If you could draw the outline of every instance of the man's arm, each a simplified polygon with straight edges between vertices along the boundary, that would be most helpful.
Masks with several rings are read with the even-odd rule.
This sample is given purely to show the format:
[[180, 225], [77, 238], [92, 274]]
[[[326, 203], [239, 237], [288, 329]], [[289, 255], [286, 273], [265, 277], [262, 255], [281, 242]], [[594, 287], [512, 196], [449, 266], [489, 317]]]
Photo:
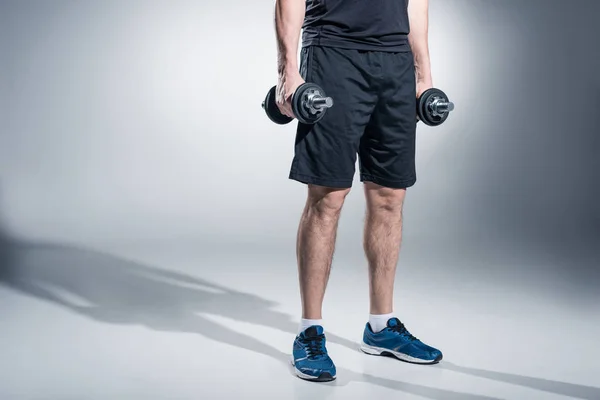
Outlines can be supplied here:
[[276, 101], [283, 114], [293, 117], [293, 113], [291, 107], [291, 97], [298, 86], [304, 82], [299, 72], [298, 63], [298, 46], [300, 34], [305, 15], [305, 0], [277, 0], [275, 7], [275, 23], [277, 43], [277, 67], [279, 78], [277, 89]]
[[409, 0], [408, 9], [410, 28], [410, 32], [408, 37], [410, 46], [413, 53], [415, 63], [417, 86], [417, 97], [427, 89], [432, 87], [432, 81], [430, 60], [428, 44], [428, 16], [429, 12], [428, 8], [429, 0]]

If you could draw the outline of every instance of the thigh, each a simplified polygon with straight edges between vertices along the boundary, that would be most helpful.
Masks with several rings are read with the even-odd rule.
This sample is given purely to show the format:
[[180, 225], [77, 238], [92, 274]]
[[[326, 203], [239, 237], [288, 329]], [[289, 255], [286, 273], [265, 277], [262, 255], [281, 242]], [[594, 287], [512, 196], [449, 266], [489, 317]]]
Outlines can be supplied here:
[[373, 83], [366, 71], [368, 60], [359, 51], [315, 46], [301, 49], [301, 73], [306, 81], [320, 85], [327, 95], [333, 98], [334, 103], [323, 118], [315, 124], [306, 125], [299, 122], [296, 135], [294, 158], [289, 178], [306, 183], [323, 186], [343, 188], [351, 187], [355, 170], [356, 159], [361, 137], [367, 125], [377, 101], [376, 92], [373, 88]]
[[404, 188], [414, 185], [416, 181], [415, 154], [416, 136], [416, 91], [413, 56], [411, 52], [404, 53], [388, 53], [382, 55], [382, 62], [385, 80], [379, 93], [378, 101], [364, 135], [361, 140], [359, 152], [360, 158], [361, 180], [373, 182], [383, 186], [394, 188]]

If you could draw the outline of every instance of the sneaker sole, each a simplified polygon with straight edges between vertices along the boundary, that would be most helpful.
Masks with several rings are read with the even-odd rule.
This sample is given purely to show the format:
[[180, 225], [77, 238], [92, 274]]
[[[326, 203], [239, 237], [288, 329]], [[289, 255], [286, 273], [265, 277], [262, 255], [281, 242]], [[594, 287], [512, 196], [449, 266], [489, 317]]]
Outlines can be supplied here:
[[332, 381], [336, 379], [336, 376], [326, 372], [323, 373], [317, 377], [303, 373], [295, 367], [295, 362], [294, 364], [293, 356], [290, 360], [291, 365], [294, 367], [295, 372], [298, 377], [304, 380], [316, 382], [327, 382]]
[[368, 345], [361, 341], [360, 349], [365, 353], [370, 355], [381, 356], [393, 357], [401, 361], [416, 364], [426, 365], [437, 364], [442, 360], [443, 357], [440, 353], [440, 356], [433, 360], [424, 360], [409, 356], [403, 353], [397, 352], [384, 348], [377, 347]]

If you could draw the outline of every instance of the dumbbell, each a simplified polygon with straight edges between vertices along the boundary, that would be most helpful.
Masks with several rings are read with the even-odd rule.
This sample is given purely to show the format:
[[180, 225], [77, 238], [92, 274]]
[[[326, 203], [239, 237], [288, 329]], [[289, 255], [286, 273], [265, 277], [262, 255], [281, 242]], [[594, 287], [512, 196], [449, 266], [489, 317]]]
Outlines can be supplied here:
[[[293, 112], [298, 121], [304, 124], [313, 124], [319, 121], [325, 114], [328, 108], [333, 107], [333, 98], [327, 97], [323, 89], [319, 86], [313, 83], [302, 83], [296, 90], [292, 96], [291, 103]], [[276, 103], [276, 86], [273, 86], [268, 92], [265, 99], [262, 103], [262, 107], [271, 121], [281, 125], [290, 123], [293, 119], [281, 113]]]
[[426, 125], [433, 126], [437, 126], [443, 123], [447, 119], [449, 114], [454, 108], [454, 103], [450, 102], [446, 94], [439, 89], [431, 88], [422, 93], [420, 97], [417, 100], [417, 114], [420, 120], [424, 122]]

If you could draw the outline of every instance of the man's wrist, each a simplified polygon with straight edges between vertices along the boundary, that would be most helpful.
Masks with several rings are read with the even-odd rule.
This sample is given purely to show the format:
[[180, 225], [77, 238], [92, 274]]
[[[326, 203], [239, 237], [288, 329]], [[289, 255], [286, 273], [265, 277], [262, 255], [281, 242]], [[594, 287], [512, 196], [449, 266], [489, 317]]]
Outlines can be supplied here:
[[431, 74], [430, 61], [428, 53], [425, 49], [427, 48], [426, 45], [421, 45], [417, 51], [417, 49], [413, 50], [414, 54], [415, 73], [417, 82], [424, 84], [432, 82]]
[[430, 76], [426, 78], [417, 78], [416, 83], [421, 86], [432, 86], [432, 79]]
[[297, 62], [287, 61], [289, 62], [280, 62], [278, 66], [278, 73], [281, 75], [286, 75], [296, 73], [298, 73], [298, 66]]

